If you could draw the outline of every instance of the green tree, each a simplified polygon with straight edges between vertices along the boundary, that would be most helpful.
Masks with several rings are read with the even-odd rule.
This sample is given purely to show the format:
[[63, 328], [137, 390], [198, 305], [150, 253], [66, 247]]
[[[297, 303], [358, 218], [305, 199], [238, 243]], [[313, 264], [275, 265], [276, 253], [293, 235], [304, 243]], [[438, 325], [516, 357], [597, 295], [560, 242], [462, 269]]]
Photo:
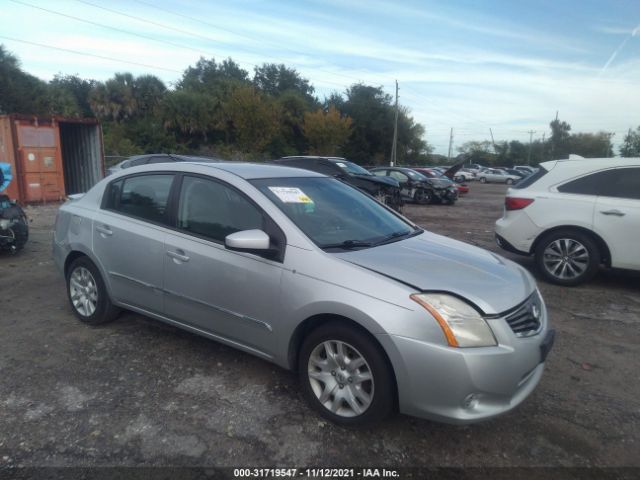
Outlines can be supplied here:
[[197, 136], [205, 142], [208, 140], [208, 133], [215, 128], [218, 124], [214, 114], [216, 109], [216, 105], [214, 99], [209, 95], [192, 91], [186, 91], [178, 90], [169, 93], [165, 96], [160, 107], [161, 115], [164, 127], [168, 130], [172, 130], [182, 135], [182, 138], [188, 141], [188, 137]]
[[218, 64], [214, 58], [208, 59], [201, 57], [198, 61], [195, 66], [189, 66], [185, 71], [182, 78], [177, 85], [177, 89], [182, 90], [189, 90], [213, 95], [217, 98], [221, 98], [222, 95], [229, 92], [232, 87], [244, 83], [249, 83], [248, 72], [240, 67], [236, 62], [229, 58]]
[[313, 154], [335, 156], [349, 137], [352, 121], [349, 117], [340, 115], [340, 113], [335, 107], [331, 106], [327, 111], [320, 109], [314, 112], [306, 112], [304, 115], [304, 123], [303, 127], [304, 133], [309, 143], [309, 153]]
[[[66, 75], [59, 73], [49, 82], [50, 96], [55, 102], [55, 98], [61, 95], [65, 96], [70, 95], [73, 99], [73, 104], [76, 110], [75, 116], [86, 117], [94, 116], [89, 103], [89, 96], [92, 90], [96, 86], [97, 82], [92, 80], [83, 79], [77, 75]], [[63, 114], [62, 112], [57, 112]]]
[[569, 142], [571, 127], [568, 123], [555, 118], [554, 120], [550, 122], [551, 133], [550, 140], [550, 152], [553, 159], [566, 158], [570, 152], [570, 147]]
[[266, 63], [259, 67], [255, 67], [253, 82], [257, 89], [269, 95], [276, 97], [287, 91], [296, 91], [309, 100], [313, 99], [314, 88], [307, 79], [303, 78], [295, 69], [286, 67], [283, 63], [279, 65]]
[[52, 114], [50, 100], [46, 82], [43, 81], [23, 71], [17, 58], [6, 50], [3, 45], [0, 45], [0, 113], [48, 114]]
[[627, 133], [624, 138], [623, 143], [620, 147], [620, 155], [623, 157], [640, 157], [640, 126], [638, 126], [635, 131], [631, 129]]
[[263, 96], [251, 86], [241, 86], [233, 90], [232, 94], [221, 104], [222, 116], [225, 121], [229, 139], [244, 153], [257, 154], [263, 153], [268, 145], [273, 141], [279, 130], [281, 113], [278, 104], [272, 99]]
[[614, 134], [605, 132], [598, 132], [596, 133], [582, 133], [572, 134], [569, 138], [568, 143], [569, 149], [569, 153], [580, 155], [586, 158], [596, 158], [613, 156], [613, 146], [611, 140]]

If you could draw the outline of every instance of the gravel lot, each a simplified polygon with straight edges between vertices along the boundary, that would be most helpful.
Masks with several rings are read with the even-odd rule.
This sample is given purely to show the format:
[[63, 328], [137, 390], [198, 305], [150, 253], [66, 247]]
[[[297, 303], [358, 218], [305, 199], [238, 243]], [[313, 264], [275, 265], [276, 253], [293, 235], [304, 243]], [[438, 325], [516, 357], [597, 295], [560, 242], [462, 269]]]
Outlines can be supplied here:
[[[539, 283], [558, 334], [543, 381], [530, 398], [514, 412], [489, 422], [460, 428], [397, 415], [373, 428], [353, 430], [329, 425], [309, 409], [300, 396], [294, 375], [250, 355], [128, 312], [104, 327], [91, 328], [77, 322], [66, 301], [64, 284], [53, 265], [50, 254], [51, 231], [57, 205], [26, 208], [31, 219], [32, 237], [25, 250], [17, 255], [0, 255], [0, 465], [54, 466], [124, 465], [289, 466], [640, 466], [640, 275], [621, 272], [603, 272], [593, 283], [577, 288], [565, 288]], [[471, 184], [472, 192], [453, 206], [407, 206], [407, 216], [433, 231], [499, 252], [493, 240], [493, 223], [501, 214], [505, 186]], [[531, 269], [531, 260], [500, 252]]]

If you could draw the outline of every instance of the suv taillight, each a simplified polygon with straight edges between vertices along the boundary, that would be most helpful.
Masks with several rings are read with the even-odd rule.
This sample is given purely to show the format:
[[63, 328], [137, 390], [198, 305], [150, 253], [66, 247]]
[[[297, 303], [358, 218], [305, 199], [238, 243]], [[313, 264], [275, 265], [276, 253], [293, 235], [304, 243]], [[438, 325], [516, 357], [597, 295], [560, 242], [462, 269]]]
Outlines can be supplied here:
[[505, 207], [507, 211], [514, 210], [519, 210], [524, 208], [534, 202], [534, 199], [527, 198], [509, 197], [505, 197]]

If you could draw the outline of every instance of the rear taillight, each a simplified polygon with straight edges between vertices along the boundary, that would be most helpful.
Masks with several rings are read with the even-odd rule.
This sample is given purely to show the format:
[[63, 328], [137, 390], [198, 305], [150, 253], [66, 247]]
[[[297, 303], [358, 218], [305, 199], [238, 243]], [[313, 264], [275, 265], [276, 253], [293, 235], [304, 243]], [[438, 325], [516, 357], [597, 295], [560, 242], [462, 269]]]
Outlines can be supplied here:
[[507, 197], [505, 199], [505, 207], [507, 211], [514, 210], [519, 210], [524, 208], [534, 202], [534, 199], [527, 198]]

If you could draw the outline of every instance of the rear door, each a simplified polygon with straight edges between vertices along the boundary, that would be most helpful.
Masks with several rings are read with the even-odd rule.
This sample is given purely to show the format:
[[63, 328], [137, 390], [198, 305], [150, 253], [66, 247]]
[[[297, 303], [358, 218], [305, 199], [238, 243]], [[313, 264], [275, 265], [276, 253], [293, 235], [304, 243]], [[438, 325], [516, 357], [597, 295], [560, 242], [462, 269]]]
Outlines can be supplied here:
[[93, 234], [94, 252], [108, 276], [113, 300], [156, 313], [163, 313], [163, 298], [162, 287], [165, 234], [167, 230], [168, 216], [167, 206], [175, 174], [167, 173], [153, 173], [128, 176], [114, 181], [107, 187], [102, 207], [98, 212], [93, 222]]
[[182, 180], [176, 214], [177, 220], [175, 231], [167, 235], [164, 259], [165, 312], [168, 317], [262, 353], [274, 352], [275, 342], [272, 331], [279, 318], [280, 281], [283, 268], [281, 260], [250, 253], [228, 250], [223, 243], [227, 235], [241, 230], [260, 229], [269, 233], [273, 243], [283, 249], [286, 242], [284, 235], [257, 205], [232, 186], [209, 177], [185, 175]]
[[605, 241], [608, 245], [611, 253], [612, 266], [621, 268], [640, 269], [640, 166], [627, 168], [619, 168], [608, 170], [602, 174], [600, 188], [600, 195], [597, 199], [594, 217], [594, 229]]

